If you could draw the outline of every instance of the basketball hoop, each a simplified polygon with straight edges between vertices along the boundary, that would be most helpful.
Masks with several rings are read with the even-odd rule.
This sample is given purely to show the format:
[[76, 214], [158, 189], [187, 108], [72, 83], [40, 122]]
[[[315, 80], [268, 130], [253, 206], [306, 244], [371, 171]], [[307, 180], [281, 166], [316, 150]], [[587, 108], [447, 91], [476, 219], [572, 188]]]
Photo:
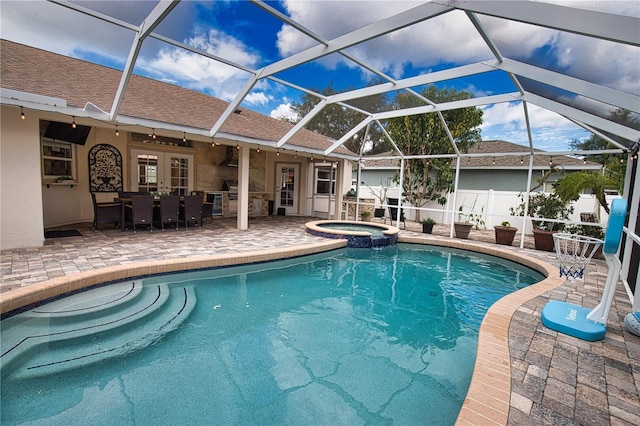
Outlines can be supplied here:
[[559, 266], [560, 277], [564, 275], [569, 279], [583, 278], [584, 269], [591, 259], [603, 241], [596, 238], [573, 234], [563, 233], [555, 233], [553, 235]]

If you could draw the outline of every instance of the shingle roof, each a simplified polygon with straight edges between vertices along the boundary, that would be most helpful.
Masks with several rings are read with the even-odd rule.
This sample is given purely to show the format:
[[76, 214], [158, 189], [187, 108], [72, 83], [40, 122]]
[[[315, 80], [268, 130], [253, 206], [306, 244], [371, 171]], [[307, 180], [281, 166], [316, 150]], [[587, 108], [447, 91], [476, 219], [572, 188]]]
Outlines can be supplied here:
[[[529, 151], [527, 147], [506, 141], [498, 140], [489, 140], [476, 144], [469, 150], [468, 154], [485, 154], [485, 156], [477, 157], [468, 157], [461, 159], [461, 168], [478, 168], [482, 169], [491, 168], [507, 168], [528, 169], [529, 159], [528, 155], [520, 156], [510, 156], [498, 155], [501, 153], [525, 153]], [[551, 153], [548, 155], [535, 155], [533, 165], [534, 169], [544, 169], [548, 168], [551, 161], [558, 166], [574, 169], [597, 169], [601, 167], [598, 163], [587, 161], [586, 163], [581, 159], [565, 155], [554, 155]], [[363, 164], [364, 168], [399, 168], [399, 160], [387, 159], [382, 159], [376, 160], [374, 155], [365, 158]], [[392, 151], [377, 156], [386, 157], [396, 155]], [[487, 155], [493, 153], [497, 155], [494, 157]], [[545, 151], [539, 150], [534, 151], [540, 153]]]
[[[0, 87], [7, 89], [64, 99], [68, 106], [83, 108], [89, 101], [104, 111], [110, 111], [122, 75], [121, 71], [1, 39], [1, 60]], [[119, 112], [122, 115], [209, 130], [229, 105], [226, 101], [198, 92], [148, 78], [132, 75]], [[243, 108], [241, 114], [233, 114], [222, 127], [220, 131], [244, 137], [277, 142], [292, 128], [292, 124]], [[305, 148], [325, 149], [332, 145], [332, 141], [325, 136], [303, 129], [286, 144]], [[355, 155], [345, 148], [341, 147], [334, 152], [341, 154]]]

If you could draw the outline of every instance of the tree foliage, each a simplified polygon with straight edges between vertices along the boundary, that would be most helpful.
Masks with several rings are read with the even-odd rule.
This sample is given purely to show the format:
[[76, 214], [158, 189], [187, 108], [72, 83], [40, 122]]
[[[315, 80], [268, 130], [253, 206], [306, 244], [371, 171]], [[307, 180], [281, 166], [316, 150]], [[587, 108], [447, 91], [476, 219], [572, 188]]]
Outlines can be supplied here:
[[[418, 156], [453, 153], [455, 152], [441, 120], [435, 112], [390, 119], [387, 124], [387, 130], [398, 147], [405, 155]], [[420, 207], [433, 199], [443, 206], [446, 202], [446, 194], [454, 190], [454, 170], [450, 159], [434, 158], [421, 158], [405, 161], [402, 184], [405, 198], [413, 205]], [[481, 141], [480, 128], [483, 111], [475, 106], [441, 112], [456, 145], [461, 152], [465, 152], [476, 143]], [[466, 99], [473, 97], [470, 93], [453, 89], [439, 89], [433, 85], [422, 91], [423, 96], [438, 103]], [[401, 109], [423, 105], [421, 100], [407, 92], [396, 96], [394, 108]], [[399, 181], [398, 175], [395, 181]]]
[[598, 202], [609, 215], [609, 207], [605, 195], [605, 188], [610, 187], [613, 183], [611, 178], [599, 172], [580, 171], [578, 172], [570, 173], [563, 177], [558, 183], [555, 189], [555, 193], [563, 200], [568, 202], [577, 200], [581, 192], [587, 190], [594, 194]]
[[[624, 182], [626, 171], [626, 161], [624, 161], [625, 156], [620, 154], [590, 154], [585, 157], [586, 160], [596, 162], [603, 165], [607, 176], [607, 187], [612, 187], [622, 194], [624, 187]], [[592, 134], [590, 137], [582, 141], [575, 139], [570, 144], [571, 148], [575, 150], [588, 150], [611, 149], [615, 148], [612, 144], [598, 135]], [[628, 111], [623, 109], [617, 109], [610, 112], [609, 116], [611, 120], [620, 124], [636, 129], [640, 128], [640, 121]]]
[[[308, 129], [337, 140], [342, 137], [359, 123], [365, 119], [366, 115], [354, 109], [336, 104], [331, 104], [322, 109], [305, 127]], [[379, 112], [387, 107], [388, 103], [385, 95], [377, 95], [353, 100], [350, 104], [365, 111], [372, 112]], [[290, 122], [294, 124], [308, 114], [317, 104], [321, 100], [317, 97], [306, 93], [301, 96], [301, 101], [292, 103], [292, 109], [297, 113], [298, 119]], [[377, 153], [387, 151], [389, 147], [382, 134], [381, 130], [372, 125], [369, 131], [369, 153]], [[344, 146], [353, 152], [359, 153], [361, 146], [364, 142], [364, 132], [359, 132], [356, 138], [346, 141]], [[337, 93], [331, 84], [327, 88], [320, 90], [311, 88], [312, 91], [320, 93], [325, 96], [330, 96]]]

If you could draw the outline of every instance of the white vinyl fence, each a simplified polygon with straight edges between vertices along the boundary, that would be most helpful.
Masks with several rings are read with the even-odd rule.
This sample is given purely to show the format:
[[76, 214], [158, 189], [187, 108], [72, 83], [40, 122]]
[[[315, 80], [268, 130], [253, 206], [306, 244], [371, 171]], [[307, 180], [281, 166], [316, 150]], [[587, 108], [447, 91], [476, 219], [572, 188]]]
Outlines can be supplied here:
[[[509, 208], [516, 208], [520, 203], [519, 192], [509, 191], [496, 191], [458, 190], [456, 202], [454, 207], [454, 193], [449, 194], [447, 203], [444, 207], [434, 202], [430, 203], [418, 209], [412, 206], [403, 204], [407, 221], [416, 220], [418, 210], [420, 219], [431, 217], [441, 224], [450, 224], [452, 220], [459, 221], [460, 206], [464, 214], [471, 214], [479, 222], [483, 221], [484, 225], [480, 224], [480, 228], [492, 229], [494, 225], [500, 225], [504, 220], [521, 229], [525, 229], [525, 233], [531, 233], [531, 221], [519, 216], [512, 216]], [[574, 211], [569, 220], [574, 223], [581, 223], [580, 213], [594, 213], [600, 218], [599, 223], [606, 227], [608, 216], [604, 210], [599, 205], [594, 195], [581, 195], [580, 199], [573, 203]], [[359, 199], [375, 199], [375, 207], [380, 207], [381, 203], [377, 197], [380, 193], [380, 187], [374, 187], [360, 186]], [[392, 187], [387, 189], [387, 197], [398, 198], [400, 188]], [[607, 197], [609, 204], [614, 197]]]

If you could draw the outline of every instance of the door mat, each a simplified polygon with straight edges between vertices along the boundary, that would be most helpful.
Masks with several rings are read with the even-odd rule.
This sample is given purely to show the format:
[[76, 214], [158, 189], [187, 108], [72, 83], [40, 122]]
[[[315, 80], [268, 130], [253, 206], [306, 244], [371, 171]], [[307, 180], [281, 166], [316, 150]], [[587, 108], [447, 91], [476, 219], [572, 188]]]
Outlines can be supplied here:
[[84, 236], [77, 230], [52, 230], [50, 231], [45, 231], [44, 236], [45, 234], [45, 238], [58, 238], [69, 237]]

